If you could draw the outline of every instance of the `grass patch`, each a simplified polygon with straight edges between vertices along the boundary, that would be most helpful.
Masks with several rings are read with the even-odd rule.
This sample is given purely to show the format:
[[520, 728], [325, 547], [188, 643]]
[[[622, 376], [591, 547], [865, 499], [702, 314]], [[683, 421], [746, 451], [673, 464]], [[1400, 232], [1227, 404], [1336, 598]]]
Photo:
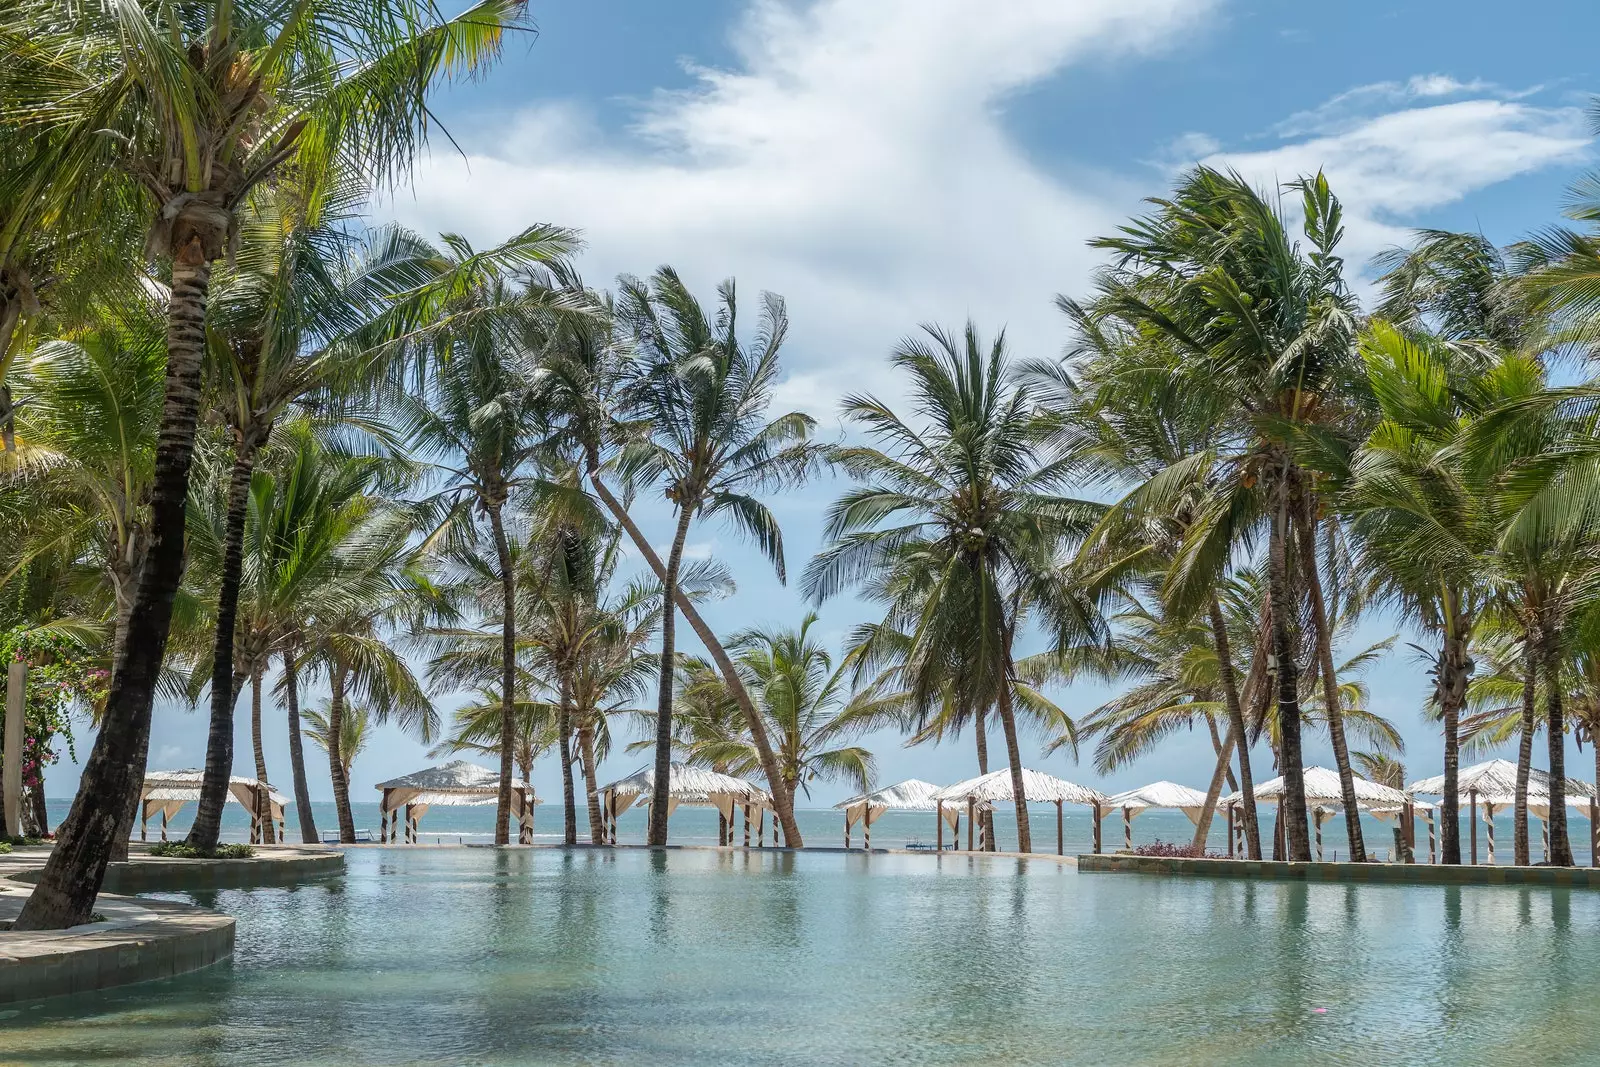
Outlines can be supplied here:
[[252, 846], [243, 844], [227, 844], [218, 846], [214, 851], [208, 852], [182, 841], [159, 842], [149, 848], [149, 855], [166, 858], [217, 859], [237, 859], [250, 858], [255, 855], [255, 850]]

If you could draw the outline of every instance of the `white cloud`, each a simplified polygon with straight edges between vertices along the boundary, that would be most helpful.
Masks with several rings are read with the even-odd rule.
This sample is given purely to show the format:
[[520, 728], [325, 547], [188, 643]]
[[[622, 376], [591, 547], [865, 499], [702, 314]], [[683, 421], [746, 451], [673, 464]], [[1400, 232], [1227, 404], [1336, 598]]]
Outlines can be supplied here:
[[671, 262], [707, 297], [721, 277], [736, 275], [748, 302], [759, 288], [784, 294], [794, 319], [782, 403], [802, 404], [826, 423], [837, 396], [850, 389], [887, 389], [884, 357], [897, 339], [928, 319], [954, 325], [974, 315], [987, 335], [1008, 324], [1015, 349], [1040, 357], [1058, 350], [1062, 330], [1050, 301], [1055, 292], [1081, 287], [1096, 259], [1084, 241], [1112, 229], [1145, 188], [1089, 192], [1069, 187], [1041, 171], [1006, 134], [998, 113], [1006, 95], [1076, 62], [1160, 48], [1193, 26], [1214, 0], [1020, 0], [983, 6], [959, 0], [823, 0], [802, 8], [756, 0], [735, 30], [736, 69], [691, 68], [698, 81], [686, 91], [660, 93], [641, 109], [630, 137], [604, 139], [570, 104], [538, 105], [524, 112], [506, 134], [465, 161], [441, 152], [417, 172], [413, 197], [399, 197], [392, 210], [423, 231], [459, 230], [480, 243], [497, 239], [538, 218], [578, 225], [589, 241], [583, 270], [594, 281]]
[[1591, 144], [1580, 108], [1545, 108], [1514, 100], [1478, 98], [1407, 108], [1371, 116], [1333, 132], [1258, 152], [1218, 152], [1205, 162], [1233, 167], [1264, 186], [1323, 170], [1346, 208], [1346, 260], [1358, 266], [1383, 248], [1408, 240], [1408, 228], [1420, 213], [1458, 201], [1496, 183], [1558, 164], [1574, 164], [1587, 156]]

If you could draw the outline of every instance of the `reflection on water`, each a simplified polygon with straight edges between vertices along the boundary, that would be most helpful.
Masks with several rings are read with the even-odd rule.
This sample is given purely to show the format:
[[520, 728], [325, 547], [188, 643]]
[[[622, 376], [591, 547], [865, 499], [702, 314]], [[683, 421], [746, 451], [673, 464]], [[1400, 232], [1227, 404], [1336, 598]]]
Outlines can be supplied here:
[[422, 850], [356, 850], [344, 878], [305, 887], [217, 892], [214, 905], [240, 918], [235, 962], [187, 978], [0, 1014], [0, 1064], [294, 1064], [963, 1064], [1600, 1063], [1589, 1018], [1600, 894], [1528, 889], [1313, 885], [1082, 875], [1052, 862], [967, 857], [689, 852]]

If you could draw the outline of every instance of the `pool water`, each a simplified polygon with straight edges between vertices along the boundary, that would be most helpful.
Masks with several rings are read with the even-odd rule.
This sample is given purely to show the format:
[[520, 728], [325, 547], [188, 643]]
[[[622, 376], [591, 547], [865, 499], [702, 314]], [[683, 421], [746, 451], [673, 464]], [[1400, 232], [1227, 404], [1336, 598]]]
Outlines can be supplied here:
[[1591, 984], [1600, 967], [1600, 893], [1540, 889], [1314, 885], [1081, 874], [1052, 860], [819, 853], [388, 848], [352, 850], [345, 876], [310, 885], [180, 896], [239, 918], [234, 961], [184, 978], [0, 1013], [0, 1064], [408, 1065], [657, 1064], [1315, 1064], [1600, 1063]]

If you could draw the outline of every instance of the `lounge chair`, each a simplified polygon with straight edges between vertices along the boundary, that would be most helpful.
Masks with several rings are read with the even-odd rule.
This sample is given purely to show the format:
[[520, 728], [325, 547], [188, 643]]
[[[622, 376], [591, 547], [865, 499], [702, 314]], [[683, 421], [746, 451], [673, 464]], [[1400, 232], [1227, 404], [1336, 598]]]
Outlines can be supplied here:
[[[340, 844], [339, 831], [321, 831], [320, 839], [322, 844]], [[355, 833], [355, 842], [360, 843], [373, 843], [373, 838], [370, 829], [357, 829]]]

